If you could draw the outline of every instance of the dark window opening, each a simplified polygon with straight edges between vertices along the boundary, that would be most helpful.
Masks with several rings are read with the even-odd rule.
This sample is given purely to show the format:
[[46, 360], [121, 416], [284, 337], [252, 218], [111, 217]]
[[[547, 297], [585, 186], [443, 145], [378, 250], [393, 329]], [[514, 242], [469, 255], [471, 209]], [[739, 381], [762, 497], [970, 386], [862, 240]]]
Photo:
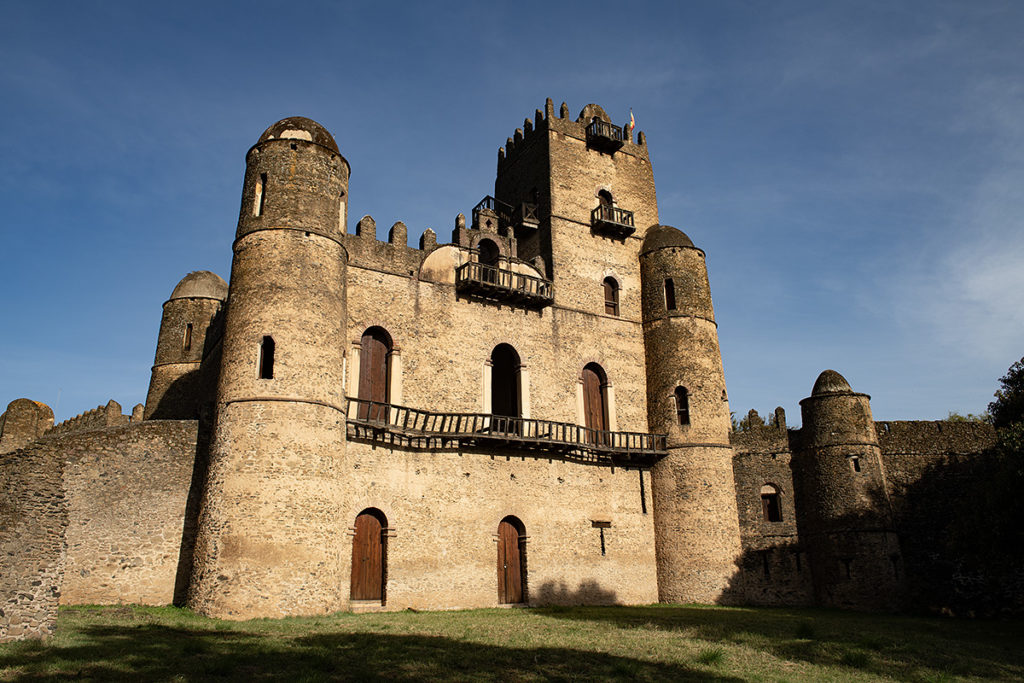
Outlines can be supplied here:
[[521, 417], [520, 380], [521, 361], [518, 354], [513, 347], [507, 344], [498, 344], [491, 353], [491, 413], [497, 418], [492, 421], [492, 428], [496, 431], [509, 433], [518, 431], [520, 419], [502, 419], [498, 417], [517, 418]]
[[675, 389], [674, 395], [677, 423], [682, 426], [690, 424], [688, 392], [686, 388], [680, 386]]
[[606, 543], [604, 530], [611, 527], [611, 522], [606, 520], [592, 520], [592, 527], [599, 529], [600, 545], [601, 555], [606, 556]]
[[782, 517], [780, 496], [777, 488], [769, 484], [767, 484], [761, 487], [761, 498], [762, 504], [763, 520], [767, 522], [782, 522]]
[[861, 472], [861, 465], [860, 460], [858, 456], [851, 456], [850, 459], [851, 465], [854, 472]]
[[665, 301], [667, 310], [672, 311], [676, 310], [676, 302], [674, 282], [671, 278], [667, 278], [664, 283], [665, 291]]
[[890, 556], [893, 573], [894, 578], [899, 579], [899, 554], [894, 554]]
[[598, 192], [599, 204], [603, 206], [613, 206], [613, 200], [612, 196], [610, 192], [606, 190], [601, 190]]
[[185, 329], [183, 339], [183, 352], [188, 353], [191, 349], [192, 345], [193, 323], [187, 323]]
[[793, 554], [795, 563], [795, 567], [797, 572], [801, 572], [802, 570], [801, 555], [800, 551], [794, 551]]
[[605, 303], [605, 311], [606, 315], [619, 316], [619, 287], [617, 281], [611, 277], [606, 277], [603, 283]]
[[851, 565], [852, 567], [852, 559], [848, 558], [844, 558], [840, 560], [843, 563], [845, 571], [845, 579], [852, 579]]
[[479, 256], [478, 257], [479, 262], [486, 265], [497, 267], [498, 265], [500, 253], [498, 246], [492, 240], [484, 239], [478, 243]]
[[642, 470], [638, 470], [639, 478], [640, 489], [641, 507], [642, 514], [646, 515], [648, 513], [647, 509], [644, 474], [644, 471]]
[[770, 551], [761, 551], [764, 579], [771, 579], [770, 564]]
[[273, 379], [274, 366], [275, 344], [272, 336], [264, 336], [260, 344], [259, 367], [259, 379]]

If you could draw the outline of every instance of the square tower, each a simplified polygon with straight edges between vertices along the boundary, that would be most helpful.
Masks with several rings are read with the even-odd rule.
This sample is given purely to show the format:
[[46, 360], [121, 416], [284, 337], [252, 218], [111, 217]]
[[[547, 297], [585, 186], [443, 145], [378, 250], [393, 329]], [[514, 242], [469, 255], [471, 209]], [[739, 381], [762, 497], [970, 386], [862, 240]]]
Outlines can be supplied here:
[[[631, 130], [614, 125], [603, 109], [594, 103], [585, 106], [575, 121], [570, 118], [565, 103], [556, 117], [551, 99], [546, 100], [546, 112], [537, 111], [533, 123], [528, 118], [499, 154], [494, 196], [510, 209], [520, 258], [534, 263], [554, 282], [555, 302], [561, 306], [589, 312], [603, 312], [603, 304], [592, 295], [593, 285], [611, 276], [624, 297], [620, 303], [622, 317], [640, 320], [638, 252], [647, 228], [659, 222], [653, 174], [643, 134], [634, 144]], [[535, 221], [522, 220], [534, 207]]]

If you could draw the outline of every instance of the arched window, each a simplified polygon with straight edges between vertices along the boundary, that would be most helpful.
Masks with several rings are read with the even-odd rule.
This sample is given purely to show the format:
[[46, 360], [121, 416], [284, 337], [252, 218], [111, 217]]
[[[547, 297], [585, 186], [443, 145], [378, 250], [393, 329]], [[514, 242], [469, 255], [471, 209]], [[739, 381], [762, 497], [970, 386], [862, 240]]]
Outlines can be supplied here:
[[690, 424], [689, 404], [688, 392], [685, 387], [680, 386], [675, 389], [674, 394], [675, 406], [677, 421], [678, 425], [686, 425]]
[[271, 336], [264, 336], [260, 344], [259, 363], [259, 375], [260, 379], [273, 379], [275, 347], [274, 341]]
[[491, 363], [491, 412], [497, 419], [492, 420], [492, 429], [501, 432], [518, 432], [519, 420], [500, 419], [500, 417], [517, 418], [521, 417], [520, 374], [521, 363], [519, 355], [513, 347], [507, 344], [500, 344], [493, 349], [490, 359]]
[[778, 490], [773, 484], [766, 484], [761, 487], [761, 495], [763, 520], [767, 522], [782, 522], [781, 504], [780, 495]]
[[613, 206], [613, 198], [611, 194], [608, 190], [603, 189], [598, 192], [599, 204], [602, 206]]
[[497, 573], [498, 583], [498, 604], [511, 604], [527, 602], [526, 536], [524, 524], [516, 516], [507, 516], [499, 522], [498, 533]]
[[670, 311], [676, 310], [676, 302], [674, 282], [671, 278], [667, 278], [664, 282], [665, 295], [666, 309]]
[[496, 243], [489, 239], [481, 239], [477, 245], [479, 253], [478, 258], [479, 262], [485, 265], [497, 267], [499, 262], [500, 251]]
[[351, 582], [351, 600], [356, 601], [362, 600], [379, 601], [384, 604], [386, 593], [387, 545], [387, 520], [383, 512], [375, 508], [369, 508], [362, 511], [355, 520], [352, 553]]
[[603, 282], [605, 305], [605, 313], [608, 315], [619, 316], [619, 286], [616, 280], [611, 277], [606, 277]]
[[390, 335], [381, 327], [371, 327], [364, 332], [361, 340], [358, 395], [359, 403], [358, 418], [385, 422], [388, 415], [387, 405], [390, 400], [390, 365], [393, 346]]
[[607, 405], [607, 377], [601, 366], [595, 363], [590, 363], [583, 369], [582, 376], [583, 392], [584, 422], [588, 431], [588, 439], [593, 443], [603, 443], [607, 437], [603, 432], [608, 431], [609, 419]]

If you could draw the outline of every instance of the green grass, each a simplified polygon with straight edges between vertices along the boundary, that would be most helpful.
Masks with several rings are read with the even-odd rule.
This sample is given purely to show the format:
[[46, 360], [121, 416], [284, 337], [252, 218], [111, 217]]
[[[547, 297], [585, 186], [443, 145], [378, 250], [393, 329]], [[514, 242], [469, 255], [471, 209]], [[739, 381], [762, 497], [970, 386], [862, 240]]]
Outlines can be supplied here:
[[612, 680], [861, 681], [887, 679], [917, 681], [1024, 680], [1024, 623], [869, 615], [821, 610], [655, 605], [642, 607], [599, 607], [473, 610], [458, 612], [409, 612], [229, 622], [204, 618], [177, 608], [109, 607], [70, 607], [61, 609], [57, 635], [46, 643], [27, 641], [0, 646], [0, 681], [85, 679], [230, 680], [255, 681], [382, 680], [535, 681]]

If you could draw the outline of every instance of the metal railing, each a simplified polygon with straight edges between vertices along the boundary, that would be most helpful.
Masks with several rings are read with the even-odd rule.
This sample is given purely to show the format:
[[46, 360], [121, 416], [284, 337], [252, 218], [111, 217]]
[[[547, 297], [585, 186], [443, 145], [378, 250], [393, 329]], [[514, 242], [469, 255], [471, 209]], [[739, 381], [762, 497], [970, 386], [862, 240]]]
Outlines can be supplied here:
[[593, 120], [586, 128], [586, 135], [588, 139], [605, 139], [617, 143], [621, 143], [625, 142], [626, 138], [622, 127], [600, 120]]
[[569, 423], [480, 413], [442, 413], [349, 397], [346, 406], [346, 417], [355, 437], [424, 449], [450, 447], [456, 445], [490, 444], [563, 453], [588, 453], [600, 460], [627, 461], [631, 460], [654, 461], [667, 454], [666, 436], [659, 434], [597, 430]]
[[551, 281], [529, 275], [515, 272], [511, 270], [473, 261], [464, 264], [456, 269], [456, 289], [476, 292], [492, 298], [519, 300], [541, 304], [551, 303], [553, 297]]

